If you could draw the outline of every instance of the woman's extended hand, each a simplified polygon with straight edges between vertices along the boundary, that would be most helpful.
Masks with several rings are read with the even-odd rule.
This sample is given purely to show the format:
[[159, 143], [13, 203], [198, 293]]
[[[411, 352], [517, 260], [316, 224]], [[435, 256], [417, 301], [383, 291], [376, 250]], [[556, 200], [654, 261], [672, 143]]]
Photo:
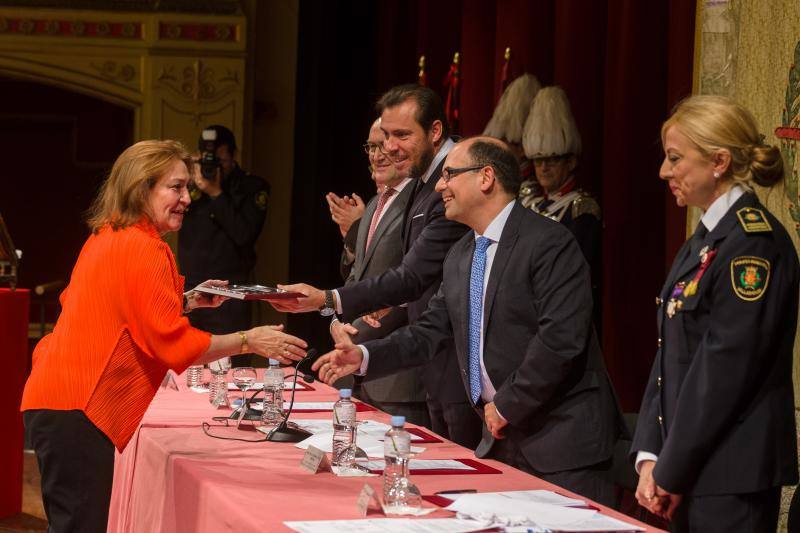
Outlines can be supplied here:
[[190, 291], [186, 295], [186, 305], [185, 312], [189, 312], [194, 309], [203, 307], [212, 308], [218, 307], [223, 303], [229, 299], [229, 297], [197, 291], [197, 287], [225, 287], [230, 283], [226, 280], [207, 280]]
[[250, 351], [267, 358], [275, 359], [281, 363], [285, 364], [291, 361], [300, 361], [306, 354], [307, 344], [304, 340], [283, 332], [284, 325], [268, 325], [251, 329], [247, 333], [248, 344]]

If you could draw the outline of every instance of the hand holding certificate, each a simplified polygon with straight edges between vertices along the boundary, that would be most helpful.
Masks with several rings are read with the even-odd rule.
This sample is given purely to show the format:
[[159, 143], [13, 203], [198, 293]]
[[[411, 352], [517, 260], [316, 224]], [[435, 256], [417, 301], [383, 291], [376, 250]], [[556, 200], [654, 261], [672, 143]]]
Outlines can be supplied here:
[[277, 288], [260, 285], [207, 285], [203, 284], [193, 289], [196, 291], [242, 300], [286, 300], [304, 297], [302, 293], [284, 290]]

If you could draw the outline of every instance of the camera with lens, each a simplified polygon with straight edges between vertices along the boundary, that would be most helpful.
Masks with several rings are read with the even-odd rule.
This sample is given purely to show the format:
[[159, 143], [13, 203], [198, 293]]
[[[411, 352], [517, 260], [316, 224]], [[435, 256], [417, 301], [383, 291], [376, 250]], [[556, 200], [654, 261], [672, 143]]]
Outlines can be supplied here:
[[217, 130], [208, 128], [202, 131], [201, 137], [199, 142], [200, 160], [199, 160], [201, 175], [205, 180], [212, 181], [216, 179], [217, 172], [221, 165], [219, 158], [216, 156], [217, 138]]

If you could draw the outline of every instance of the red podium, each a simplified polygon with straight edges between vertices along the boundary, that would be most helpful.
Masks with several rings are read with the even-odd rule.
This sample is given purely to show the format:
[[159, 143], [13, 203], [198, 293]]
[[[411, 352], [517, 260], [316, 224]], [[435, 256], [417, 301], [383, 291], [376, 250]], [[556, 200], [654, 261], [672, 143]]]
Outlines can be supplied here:
[[18, 289], [14, 291], [7, 289], [0, 289], [0, 361], [4, 370], [4, 379], [8, 381], [0, 388], [0, 422], [3, 428], [0, 444], [0, 487], [0, 518], [21, 513], [22, 495], [23, 424], [19, 408], [27, 371], [28, 327], [30, 297], [28, 289]]

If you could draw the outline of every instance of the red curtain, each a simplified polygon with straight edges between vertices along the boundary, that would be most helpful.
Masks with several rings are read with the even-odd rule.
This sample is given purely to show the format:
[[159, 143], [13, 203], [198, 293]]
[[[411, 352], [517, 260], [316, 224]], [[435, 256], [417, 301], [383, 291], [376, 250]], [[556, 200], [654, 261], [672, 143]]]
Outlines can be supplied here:
[[[447, 0], [437, 2], [386, 0], [379, 9], [379, 35], [395, 38], [390, 42], [380, 37], [380, 48], [388, 62], [378, 69], [377, 85], [382, 91], [395, 83], [400, 72], [404, 81], [416, 80], [416, 58], [426, 55], [429, 86], [444, 93], [442, 83], [455, 51], [461, 52], [461, 135], [479, 134], [491, 115], [499, 89], [505, 48], [511, 47], [512, 65], [510, 79], [527, 71], [537, 76], [543, 85], [557, 84], [567, 91], [584, 144], [578, 180], [598, 198], [603, 209], [604, 233], [602, 344], [610, 372], [626, 411], [637, 411], [656, 347], [655, 312], [654, 300], [674, 254], [685, 237], [685, 211], [677, 208], [658, 174], [661, 159], [660, 126], [676, 102], [691, 93], [695, 13], [695, 0]], [[415, 57], [408, 49], [416, 43]]]

